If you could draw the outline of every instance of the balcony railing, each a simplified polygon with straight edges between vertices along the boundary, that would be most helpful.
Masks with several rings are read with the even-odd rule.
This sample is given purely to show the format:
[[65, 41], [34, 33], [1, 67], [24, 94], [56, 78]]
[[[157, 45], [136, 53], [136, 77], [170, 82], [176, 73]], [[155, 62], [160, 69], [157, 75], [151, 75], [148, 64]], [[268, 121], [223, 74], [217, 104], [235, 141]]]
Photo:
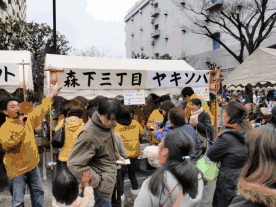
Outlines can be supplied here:
[[155, 16], [159, 15], [160, 11], [160, 8], [154, 8], [150, 13], [151, 18], [152, 17], [157, 17]]
[[205, 6], [206, 6], [206, 10], [210, 10], [209, 11], [219, 8], [221, 5], [222, 7], [223, 1], [224, 0], [218, 0], [214, 1], [210, 0], [212, 1], [207, 2]]
[[160, 30], [155, 30], [151, 33], [151, 37], [154, 38], [161, 36], [160, 35]]

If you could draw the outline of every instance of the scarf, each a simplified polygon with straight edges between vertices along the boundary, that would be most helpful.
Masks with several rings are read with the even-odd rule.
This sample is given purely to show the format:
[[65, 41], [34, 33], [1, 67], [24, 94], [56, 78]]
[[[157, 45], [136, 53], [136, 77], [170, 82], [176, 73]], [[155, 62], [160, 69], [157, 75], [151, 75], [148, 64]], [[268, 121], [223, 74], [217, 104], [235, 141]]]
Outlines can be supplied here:
[[203, 107], [200, 107], [199, 110], [198, 110], [194, 112], [191, 111], [191, 115], [190, 119], [195, 118], [193, 119], [198, 119], [198, 116], [204, 111]]

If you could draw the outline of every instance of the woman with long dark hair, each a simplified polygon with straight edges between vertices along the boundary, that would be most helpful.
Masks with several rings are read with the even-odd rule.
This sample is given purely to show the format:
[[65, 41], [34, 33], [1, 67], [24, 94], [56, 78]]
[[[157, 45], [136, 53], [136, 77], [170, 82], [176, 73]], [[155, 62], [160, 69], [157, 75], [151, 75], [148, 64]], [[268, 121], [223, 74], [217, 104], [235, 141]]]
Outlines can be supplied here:
[[274, 207], [276, 204], [276, 132], [274, 126], [263, 126], [258, 128], [251, 131], [246, 137], [245, 142], [247, 152], [247, 156], [246, 161], [239, 180], [238, 187], [238, 197], [234, 198], [230, 207], [265, 207], [263, 206]]
[[172, 207], [179, 197], [182, 197], [179, 206], [196, 206], [201, 202], [203, 191], [203, 185], [202, 174], [197, 167], [192, 164], [190, 160], [190, 156], [193, 150], [194, 146], [193, 140], [187, 132], [178, 129], [174, 129], [166, 134], [164, 138], [158, 146], [158, 153], [159, 161], [162, 166], [149, 178], [145, 180], [138, 196], [135, 201], [134, 206], [137, 207], [141, 206], [144, 207], [151, 206], [158, 207], [156, 206]]
[[[168, 101], [163, 102], [160, 108], [162, 112], [164, 118], [163, 121], [159, 121], [155, 122], [152, 126], [154, 130], [152, 131], [151, 132], [159, 143], [161, 142], [161, 141], [169, 130], [170, 125], [168, 121], [168, 113], [170, 109], [175, 107], [173, 103], [171, 101], [167, 100]], [[159, 129], [159, 128], [163, 129], [162, 131], [160, 130]]]
[[238, 180], [246, 159], [245, 134], [251, 129], [247, 120], [247, 109], [241, 104], [237, 102], [229, 102], [224, 111], [223, 116], [225, 124], [221, 129], [219, 133], [218, 138], [211, 148], [208, 150], [207, 155], [210, 160], [216, 162], [220, 162], [221, 164], [218, 177], [217, 179], [216, 188], [213, 200], [213, 207], [221, 207], [230, 206], [232, 199], [236, 196], [236, 192]]

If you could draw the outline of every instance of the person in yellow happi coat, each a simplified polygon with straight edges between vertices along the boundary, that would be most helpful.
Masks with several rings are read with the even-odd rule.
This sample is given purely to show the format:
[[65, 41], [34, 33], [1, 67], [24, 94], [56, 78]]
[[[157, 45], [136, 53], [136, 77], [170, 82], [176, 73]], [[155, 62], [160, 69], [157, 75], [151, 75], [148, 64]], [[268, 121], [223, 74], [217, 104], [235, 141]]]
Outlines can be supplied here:
[[67, 114], [67, 118], [59, 122], [54, 131], [58, 131], [63, 125], [64, 120], [65, 122], [65, 137], [64, 146], [61, 148], [58, 159], [61, 161], [61, 165], [66, 168], [67, 168], [67, 161], [72, 148], [77, 140], [79, 134], [85, 124], [82, 118], [84, 113], [82, 108], [78, 106], [74, 106], [69, 109], [69, 110]]
[[[150, 115], [147, 122], [147, 126], [146, 124], [147, 129], [150, 129], [150, 126], [154, 123], [158, 121], [162, 121], [164, 118], [162, 112], [163, 111], [159, 108], [157, 109], [155, 109]], [[167, 100], [171, 100], [171, 99], [169, 95], [164, 95], [159, 98], [159, 105], [161, 106], [163, 102], [165, 102]], [[159, 143], [154, 136], [150, 135], [152, 138], [152, 142], [156, 144], [160, 144]], [[163, 129], [159, 129], [161, 132], [162, 134]]]
[[[34, 129], [38, 127], [41, 124], [52, 105], [53, 101], [52, 97], [43, 98], [42, 104], [36, 108], [28, 115], [23, 115], [20, 110], [20, 106], [17, 100], [12, 98], [3, 101], [2, 107], [7, 117], [6, 120], [0, 129], [1, 139], [0, 137], [0, 142], [5, 153], [3, 161], [6, 169], [9, 182], [10, 190], [12, 197], [12, 206], [24, 206], [24, 198], [26, 187], [27, 183], [30, 189], [31, 199], [33, 206], [43, 206], [44, 200], [44, 194], [43, 185], [38, 164], [40, 160], [36, 142], [34, 133]], [[58, 96], [61, 87], [53, 93], [53, 96]]]
[[123, 201], [125, 197], [124, 192], [124, 179], [126, 171], [128, 171], [128, 175], [131, 182], [131, 188], [132, 186], [131, 192], [132, 196], [128, 201], [128, 202], [133, 203], [139, 192], [139, 190], [138, 181], [135, 173], [138, 169], [138, 158], [141, 154], [141, 151], [139, 138], [143, 136], [144, 132], [140, 124], [135, 120], [131, 118], [132, 116], [132, 111], [130, 107], [126, 105], [122, 106], [122, 111], [117, 121], [116, 127], [114, 128], [114, 132], [120, 134], [122, 138], [128, 158], [130, 159], [130, 165], [122, 165], [121, 170], [121, 197]]
[[194, 93], [193, 89], [190, 87], [184, 87], [181, 93], [184, 98], [186, 98], [187, 106], [186, 104], [185, 114], [186, 120], [188, 120], [191, 113], [190, 103], [192, 99], [199, 98], [201, 100], [202, 104], [202, 106], [205, 112], [208, 113], [211, 119], [211, 125], [214, 126], [215, 122], [215, 118], [210, 111], [210, 107], [208, 105], [206, 101], [202, 96], [198, 96], [198, 95]]

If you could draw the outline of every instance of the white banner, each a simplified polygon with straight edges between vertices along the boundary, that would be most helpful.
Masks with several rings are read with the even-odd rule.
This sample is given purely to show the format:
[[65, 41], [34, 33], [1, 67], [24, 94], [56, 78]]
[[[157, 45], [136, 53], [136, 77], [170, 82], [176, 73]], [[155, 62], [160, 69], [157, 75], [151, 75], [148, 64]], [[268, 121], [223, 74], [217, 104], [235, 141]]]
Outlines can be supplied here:
[[0, 85], [18, 85], [20, 84], [19, 73], [19, 65], [18, 65], [14, 63], [0, 63]]
[[208, 101], [210, 100], [209, 97], [209, 87], [196, 87], [198, 88], [193, 88], [195, 94], [199, 95], [197, 96], [201, 96], [206, 100], [204, 101]]
[[64, 89], [129, 89], [146, 88], [146, 83], [147, 71], [137, 70], [138, 71], [132, 70], [111, 70], [89, 69], [65, 69], [65, 73], [58, 73], [58, 83], [57, 81], [58, 86], [63, 86]]
[[148, 89], [157, 88], [169, 88], [182, 87], [180, 88], [187, 87], [209, 87], [210, 71], [206, 70], [184, 71], [156, 71], [152, 70], [154, 71], [148, 71], [147, 80], [147, 84], [146, 88]]
[[138, 89], [136, 90], [125, 90], [124, 93], [124, 105], [138, 105], [145, 104], [145, 99], [144, 90], [142, 89]]
[[163, 88], [204, 87], [209, 87], [210, 71], [203, 70], [185, 71], [168, 71], [134, 70], [113, 70], [91, 69], [71, 69], [67, 68], [64, 73], [58, 73], [59, 78], [58, 83], [57, 81], [58, 86], [63, 86], [64, 89], [144, 89]]

